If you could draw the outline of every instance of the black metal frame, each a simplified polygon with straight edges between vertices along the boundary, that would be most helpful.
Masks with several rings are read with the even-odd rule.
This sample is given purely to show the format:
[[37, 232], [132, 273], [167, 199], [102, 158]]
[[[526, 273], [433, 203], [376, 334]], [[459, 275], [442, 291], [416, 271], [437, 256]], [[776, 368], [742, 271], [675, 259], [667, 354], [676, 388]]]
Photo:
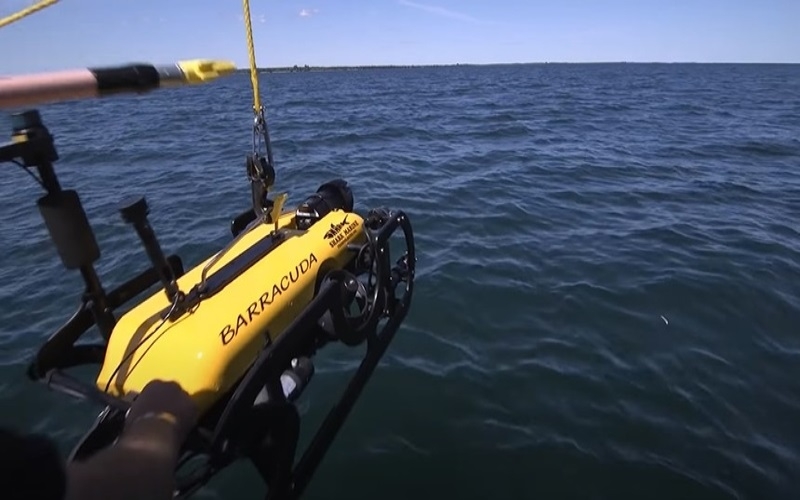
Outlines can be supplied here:
[[[202, 458], [201, 468], [179, 480], [175, 497], [189, 496], [225, 467], [240, 459], [250, 459], [268, 486], [267, 498], [295, 498], [302, 494], [408, 312], [412, 298], [416, 258], [413, 231], [406, 213], [373, 209], [365, 219], [366, 244], [350, 248], [354, 256], [348, 268], [331, 270], [318, 276], [318, 291], [304, 310], [274, 342], [266, 346], [244, 377], [201, 419], [184, 446], [183, 459], [176, 472], [194, 458]], [[65, 370], [79, 365], [103, 363], [105, 344], [75, 345], [78, 340], [95, 325], [107, 342], [115, 323], [114, 310], [161, 281], [167, 293], [185, 270], [179, 256], [164, 257], [146, 220], [147, 209], [143, 199], [123, 209], [123, 216], [135, 225], [154, 265], [106, 294], [92, 265], [101, 254], [76, 193], [61, 190], [51, 163], [57, 159], [52, 137], [35, 110], [15, 115], [15, 137], [25, 139], [0, 146], [0, 162], [22, 160], [23, 167], [37, 167], [46, 194], [40, 201], [45, 219], [66, 268], [79, 268], [87, 286], [77, 312], [42, 345], [28, 371], [30, 378], [45, 381], [50, 387], [80, 398], [92, 399], [106, 406], [69, 458], [79, 461], [114, 441], [122, 429], [129, 401], [114, 397], [69, 375]], [[366, 343], [365, 355], [338, 402], [330, 411], [296, 464], [300, 419], [292, 398], [286, 398], [279, 379], [297, 357], [310, 357], [331, 340], [351, 345]], [[389, 239], [400, 228], [405, 238], [405, 252], [393, 267]], [[265, 241], [240, 259], [245, 266], [280, 244], [280, 239]], [[345, 312], [359, 293], [366, 320], [357, 321]], [[230, 272], [224, 272], [211, 281], [215, 289], [227, 284]], [[74, 241], [57, 232], [61, 223], [77, 232]], [[186, 297], [178, 291], [181, 301], [198, 295], [198, 290], [192, 289]], [[367, 272], [370, 278], [365, 286], [356, 278]], [[266, 389], [267, 402], [257, 402], [257, 395]], [[401, 284], [406, 283], [401, 299], [395, 293]]]

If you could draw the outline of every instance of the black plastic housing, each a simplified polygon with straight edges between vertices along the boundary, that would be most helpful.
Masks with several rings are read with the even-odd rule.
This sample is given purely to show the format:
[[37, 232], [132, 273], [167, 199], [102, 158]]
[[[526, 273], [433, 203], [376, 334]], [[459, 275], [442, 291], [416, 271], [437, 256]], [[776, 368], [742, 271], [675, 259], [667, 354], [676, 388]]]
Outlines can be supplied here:
[[352, 191], [345, 180], [340, 179], [336, 179], [320, 186], [315, 194], [311, 195], [302, 203], [298, 207], [295, 215], [297, 228], [301, 230], [305, 230], [309, 228], [316, 222], [335, 209], [340, 209], [350, 213], [353, 209], [354, 204]]
[[64, 266], [68, 269], [77, 269], [92, 264], [100, 258], [100, 249], [76, 190], [63, 190], [55, 193], [49, 193], [41, 197], [37, 202], [39, 210]]

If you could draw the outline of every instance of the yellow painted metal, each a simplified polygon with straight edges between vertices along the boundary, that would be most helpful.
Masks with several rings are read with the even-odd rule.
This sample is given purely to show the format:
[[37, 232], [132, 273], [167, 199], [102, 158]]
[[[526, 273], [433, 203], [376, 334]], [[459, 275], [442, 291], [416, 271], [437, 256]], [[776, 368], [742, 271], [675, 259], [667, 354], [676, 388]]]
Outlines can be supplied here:
[[[320, 269], [330, 270], [344, 266], [354, 256], [347, 248], [348, 244], [365, 242], [363, 219], [357, 214], [337, 210], [328, 214], [306, 231], [294, 231], [294, 213], [282, 214], [278, 226], [288, 235], [284, 241], [221, 290], [175, 320], [161, 320], [172, 305], [162, 288], [122, 316], [113, 330], [102, 367], [96, 380], [97, 387], [118, 396], [139, 392], [150, 381], [156, 379], [177, 381], [193, 398], [203, 412], [245, 374], [267, 342], [273, 342], [301, 312], [313, 297]], [[275, 224], [260, 223], [239, 239], [219, 259], [208, 274], [209, 279], [225, 265], [274, 231]], [[185, 292], [201, 281], [202, 270], [212, 257], [187, 271], [178, 281], [179, 288]]]

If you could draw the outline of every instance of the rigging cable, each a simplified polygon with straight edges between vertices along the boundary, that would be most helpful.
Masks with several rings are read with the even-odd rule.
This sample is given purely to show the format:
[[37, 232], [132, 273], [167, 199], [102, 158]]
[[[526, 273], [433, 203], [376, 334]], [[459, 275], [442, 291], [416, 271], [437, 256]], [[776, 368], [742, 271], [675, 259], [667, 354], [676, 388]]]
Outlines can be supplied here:
[[250, 12], [249, 0], [243, 0], [243, 15], [244, 19], [249, 59], [251, 85], [253, 92], [253, 111], [255, 116], [254, 123], [254, 135], [253, 139], [254, 153], [258, 153], [258, 145], [263, 141], [267, 156], [266, 158], [269, 166], [274, 168], [274, 163], [264, 108], [261, 103], [259, 90], [258, 71], [255, 55], [255, 50]]
[[40, 0], [40, 1], [17, 12], [0, 19], [0, 28], [1, 28], [19, 20], [54, 4], [60, 0]]

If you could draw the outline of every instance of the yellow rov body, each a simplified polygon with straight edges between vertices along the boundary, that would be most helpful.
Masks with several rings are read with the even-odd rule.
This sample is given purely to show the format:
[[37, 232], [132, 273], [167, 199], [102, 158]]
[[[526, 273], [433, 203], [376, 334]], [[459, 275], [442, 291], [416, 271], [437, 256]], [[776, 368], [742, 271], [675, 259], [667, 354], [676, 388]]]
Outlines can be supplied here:
[[[96, 381], [98, 388], [117, 396], [140, 392], [147, 383], [156, 379], [177, 381], [195, 400], [203, 412], [223, 393], [228, 392], [251, 366], [264, 347], [277, 339], [291, 322], [308, 305], [314, 294], [320, 270], [341, 269], [354, 256], [346, 247], [352, 243], [364, 244], [363, 219], [356, 213], [334, 210], [305, 231], [296, 230], [294, 213], [283, 214], [278, 220], [278, 233], [274, 224], [260, 223], [247, 232], [222, 254], [208, 273], [207, 281], [209, 285], [248, 258], [248, 253], [269, 252], [193, 307], [172, 319], [162, 320], [173, 306], [164, 292], [159, 290], [120, 317], [110, 337], [105, 357]], [[202, 281], [203, 270], [217, 254], [185, 273], [176, 281], [180, 290], [189, 290]], [[284, 238], [274, 244], [276, 234]]]

